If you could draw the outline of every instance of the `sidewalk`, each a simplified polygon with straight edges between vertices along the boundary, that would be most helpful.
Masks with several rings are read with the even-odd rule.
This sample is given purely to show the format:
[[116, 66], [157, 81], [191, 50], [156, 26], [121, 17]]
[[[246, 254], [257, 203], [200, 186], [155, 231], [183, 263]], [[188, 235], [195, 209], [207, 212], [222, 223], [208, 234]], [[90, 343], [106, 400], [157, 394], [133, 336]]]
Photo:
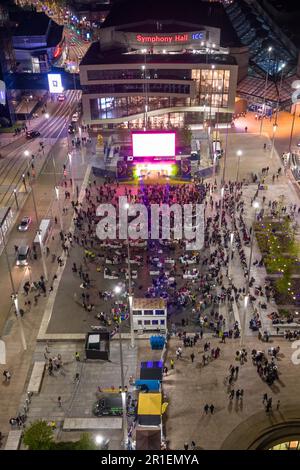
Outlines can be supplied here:
[[[24, 330], [27, 343], [27, 350], [24, 352], [21, 345], [18, 323], [12, 310], [4, 328], [2, 339], [5, 341], [7, 357], [6, 365], [1, 367], [1, 374], [5, 367], [11, 371], [12, 376], [11, 383], [8, 385], [1, 383], [0, 388], [0, 424], [1, 432], [5, 434], [10, 430], [9, 419], [15, 416], [19, 407], [24, 388], [29, 379], [28, 374], [31, 366], [36, 344], [36, 339], [48, 297], [40, 297], [36, 307], [33, 301], [34, 293], [30, 294], [27, 299], [21, 292], [19, 301], [21, 309], [25, 300], [31, 299], [32, 305], [30, 312], [26, 312], [23, 319]], [[42, 173], [35, 185], [36, 197], [39, 202], [38, 209], [40, 213], [44, 210], [49, 213], [49, 204], [46, 204], [47, 208], [40, 204], [43, 199], [43, 193], [45, 189], [45, 180], [49, 182], [49, 173], [46, 166], [44, 170], [46, 174]], [[75, 183], [80, 186], [85, 174], [86, 163], [90, 158], [90, 156], [81, 159], [74, 159], [74, 163], [76, 174], [76, 179]], [[61, 250], [61, 243], [58, 234], [60, 229], [59, 224], [53, 230], [54, 241], [52, 238], [48, 244], [51, 253], [55, 253], [59, 257]], [[47, 289], [51, 286], [53, 276], [56, 272], [57, 268], [57, 263], [51, 263], [51, 255], [46, 259], [49, 278]], [[37, 280], [42, 273], [40, 260], [32, 264], [32, 278]], [[72, 220], [72, 212], [69, 208], [67, 215], [63, 215], [65, 231]], [[26, 202], [24, 209], [30, 213], [30, 207], [32, 207], [32, 201], [30, 197]], [[53, 207], [53, 217], [57, 213], [54, 205]], [[53, 193], [48, 193], [48, 197], [53, 198]]]

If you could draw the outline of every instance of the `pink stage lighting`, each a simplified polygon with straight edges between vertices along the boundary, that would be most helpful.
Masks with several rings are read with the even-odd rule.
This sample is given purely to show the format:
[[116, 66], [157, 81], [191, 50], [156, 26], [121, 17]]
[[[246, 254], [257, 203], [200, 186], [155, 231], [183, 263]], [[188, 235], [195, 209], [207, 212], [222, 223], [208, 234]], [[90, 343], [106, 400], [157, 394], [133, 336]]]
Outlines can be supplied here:
[[143, 132], [132, 132], [132, 149], [134, 158], [147, 158], [154, 159], [175, 158], [176, 155], [175, 150], [175, 132], [166, 132], [148, 131]]

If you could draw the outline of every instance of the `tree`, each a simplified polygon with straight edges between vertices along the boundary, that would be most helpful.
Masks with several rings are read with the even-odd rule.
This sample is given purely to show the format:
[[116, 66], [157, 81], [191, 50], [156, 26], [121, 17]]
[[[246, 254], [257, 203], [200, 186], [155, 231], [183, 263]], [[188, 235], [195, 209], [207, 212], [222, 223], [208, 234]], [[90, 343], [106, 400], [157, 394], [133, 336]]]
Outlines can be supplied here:
[[53, 441], [53, 431], [51, 427], [44, 421], [40, 420], [31, 424], [31, 425], [25, 432], [23, 441], [26, 446], [28, 446], [29, 450], [47, 450], [50, 448]]

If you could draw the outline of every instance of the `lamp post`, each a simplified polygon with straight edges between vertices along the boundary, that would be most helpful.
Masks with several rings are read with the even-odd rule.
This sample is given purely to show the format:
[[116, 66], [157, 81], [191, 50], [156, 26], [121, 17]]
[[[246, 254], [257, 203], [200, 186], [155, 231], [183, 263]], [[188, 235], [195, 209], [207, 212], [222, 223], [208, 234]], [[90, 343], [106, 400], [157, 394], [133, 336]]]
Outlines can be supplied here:
[[222, 219], [223, 204], [224, 194], [224, 190], [225, 192], [224, 185], [221, 189], [221, 201], [220, 210], [219, 225], [219, 229], [221, 229]]
[[262, 131], [265, 109], [266, 93], [268, 81], [269, 69], [270, 63], [270, 59], [272, 48], [273, 47], [269, 47], [268, 50], [268, 60], [266, 76], [264, 89], [263, 96], [263, 103], [261, 120], [260, 129], [260, 136], [262, 132]]
[[58, 212], [59, 216], [60, 224], [61, 231], [63, 231], [63, 225], [62, 216], [60, 208], [60, 202], [59, 191], [59, 187], [57, 186], [55, 186], [55, 191], [57, 202], [58, 208]]
[[250, 250], [249, 260], [248, 267], [248, 271], [246, 283], [244, 302], [244, 313], [241, 324], [241, 329], [240, 346], [243, 347], [244, 343], [245, 327], [246, 317], [249, 299], [249, 290], [250, 280], [252, 261], [253, 248], [254, 234], [254, 224], [256, 220], [256, 215], [259, 208], [260, 207], [258, 202], [254, 200], [253, 207], [255, 210], [255, 215], [253, 219], [251, 227], [252, 227], [251, 235]]
[[15, 199], [17, 210], [19, 210], [19, 206], [17, 196], [17, 191], [16, 187], [13, 191]]
[[25, 190], [26, 194], [28, 192], [27, 189], [25, 177], [25, 174], [22, 174], [22, 181], [24, 185]]
[[[129, 310], [130, 324], [131, 344], [130, 342], [131, 348], [135, 348], [135, 337], [134, 332], [133, 315], [132, 306], [133, 300], [132, 281], [131, 276], [130, 255], [130, 243], [128, 235], [128, 228], [127, 231], [127, 252], [128, 274], [128, 292]], [[126, 202], [125, 207], [128, 211], [129, 206], [128, 202], [127, 204]]]
[[144, 87], [145, 102], [144, 109], [144, 131], [146, 130], [147, 126], [147, 122], [148, 104], [148, 97], [146, 77], [146, 53], [144, 50], [144, 56], [145, 64], [141, 67], [143, 71]]
[[[122, 401], [123, 419], [122, 418], [123, 424], [123, 445], [125, 450], [127, 450], [128, 433], [127, 412], [127, 403], [125, 388], [124, 366], [123, 359], [122, 337], [121, 332], [121, 318], [120, 320], [118, 331], [119, 339], [120, 363], [121, 381], [122, 392], [121, 390]], [[120, 286], [116, 286], [114, 290], [116, 294], [120, 294], [121, 290], [122, 290]]]
[[235, 184], [234, 201], [234, 213], [235, 215], [236, 201], [237, 187], [239, 179], [239, 178], [240, 160], [243, 152], [240, 150], [239, 149], [236, 153], [237, 157], [238, 157], [237, 168], [236, 179]]
[[280, 68], [281, 72], [281, 76], [279, 88], [278, 93], [278, 98], [276, 108], [275, 120], [275, 124], [277, 125], [278, 113], [279, 112], [280, 100], [282, 86], [283, 76], [283, 70], [286, 64], [284, 63], [283, 62]]
[[230, 235], [230, 242], [229, 259], [228, 274], [228, 278], [231, 279], [231, 275], [232, 259], [232, 254], [234, 238], [234, 233], [233, 231]]
[[[71, 174], [72, 184], [72, 193], [74, 194], [75, 189], [75, 185], [73, 169], [72, 160], [72, 154], [69, 152], [68, 154], [70, 170]], [[81, 138], [81, 135], [80, 136]]]
[[41, 234], [41, 230], [38, 230], [37, 234], [38, 234], [39, 241], [41, 253], [42, 259], [43, 268], [44, 274], [46, 281], [48, 281], [48, 275], [46, 263], [45, 259], [44, 250]]
[[9, 273], [12, 290], [13, 294], [12, 292], [11, 298], [14, 304], [15, 309], [18, 322], [20, 330], [20, 335], [23, 348], [26, 351], [27, 347], [25, 335], [23, 327], [22, 319], [19, 308], [18, 299], [13, 279], [7, 249], [3, 229], [3, 221], [2, 221], [0, 226], [3, 245], [4, 250], [8, 269]]
[[294, 110], [292, 123], [290, 135], [289, 142], [289, 146], [288, 150], [290, 156], [291, 154], [291, 150], [293, 135], [295, 120], [297, 108], [298, 103], [295, 103], [294, 106]]
[[271, 157], [270, 157], [272, 161], [272, 159], [274, 150], [275, 134], [275, 133], [277, 129], [278, 125], [275, 123], [273, 126], [273, 131], [272, 142]]

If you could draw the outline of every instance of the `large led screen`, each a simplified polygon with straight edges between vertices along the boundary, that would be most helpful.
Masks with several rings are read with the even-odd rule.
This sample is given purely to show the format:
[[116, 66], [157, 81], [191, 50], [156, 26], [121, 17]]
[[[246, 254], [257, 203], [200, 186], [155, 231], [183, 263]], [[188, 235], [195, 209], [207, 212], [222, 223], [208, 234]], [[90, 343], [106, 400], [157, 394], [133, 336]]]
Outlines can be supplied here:
[[163, 158], [175, 158], [175, 132], [154, 132], [146, 131], [144, 132], [132, 132], [132, 145], [133, 157], [138, 158], [158, 158], [156, 157]]
[[59, 74], [48, 74], [48, 79], [49, 89], [50, 93], [57, 93], [61, 94], [64, 90], [63, 86], [62, 88], [62, 84], [61, 75]]

